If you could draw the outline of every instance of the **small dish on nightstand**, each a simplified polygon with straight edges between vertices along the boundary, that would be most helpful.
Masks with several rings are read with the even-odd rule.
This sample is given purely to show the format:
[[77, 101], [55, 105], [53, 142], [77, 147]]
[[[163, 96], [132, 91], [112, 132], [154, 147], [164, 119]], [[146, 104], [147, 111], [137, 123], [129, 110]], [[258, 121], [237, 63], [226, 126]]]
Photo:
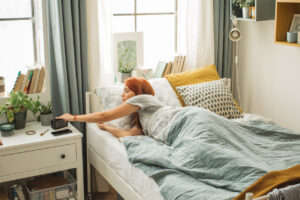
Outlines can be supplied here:
[[4, 124], [0, 124], [1, 136], [4, 137], [12, 136], [14, 133], [14, 124], [8, 123], [2, 123]]

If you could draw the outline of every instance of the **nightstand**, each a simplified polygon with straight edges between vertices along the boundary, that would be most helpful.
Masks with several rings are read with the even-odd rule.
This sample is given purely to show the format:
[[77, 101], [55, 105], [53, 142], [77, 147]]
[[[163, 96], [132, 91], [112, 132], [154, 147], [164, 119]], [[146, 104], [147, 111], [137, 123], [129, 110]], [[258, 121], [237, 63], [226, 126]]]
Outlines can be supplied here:
[[[76, 169], [77, 193], [77, 200], [84, 200], [83, 177], [82, 150], [82, 141], [81, 143], [82, 134], [69, 123], [68, 128], [72, 130], [72, 133], [59, 136], [53, 136], [51, 133], [52, 130], [50, 126], [41, 126], [41, 124], [37, 122], [33, 122], [31, 123], [27, 123], [25, 129], [15, 130], [15, 135], [8, 137], [1, 137], [3, 144], [0, 148], [0, 183], [14, 180], [36, 176], [49, 173], [71, 169]], [[33, 130], [37, 133], [33, 135], [27, 135], [26, 131]], [[39, 135], [48, 128], [50, 130], [42, 136]]]

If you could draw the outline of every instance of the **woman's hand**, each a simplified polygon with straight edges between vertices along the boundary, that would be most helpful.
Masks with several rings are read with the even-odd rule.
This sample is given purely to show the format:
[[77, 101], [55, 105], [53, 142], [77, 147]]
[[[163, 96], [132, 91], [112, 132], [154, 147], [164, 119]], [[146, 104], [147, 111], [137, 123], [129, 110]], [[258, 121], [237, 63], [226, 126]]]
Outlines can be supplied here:
[[103, 130], [107, 130], [107, 128], [109, 125], [102, 123], [96, 123], [96, 124], [99, 128]]
[[55, 118], [57, 119], [62, 119], [66, 121], [74, 121], [74, 116], [68, 113], [66, 113], [58, 117]]

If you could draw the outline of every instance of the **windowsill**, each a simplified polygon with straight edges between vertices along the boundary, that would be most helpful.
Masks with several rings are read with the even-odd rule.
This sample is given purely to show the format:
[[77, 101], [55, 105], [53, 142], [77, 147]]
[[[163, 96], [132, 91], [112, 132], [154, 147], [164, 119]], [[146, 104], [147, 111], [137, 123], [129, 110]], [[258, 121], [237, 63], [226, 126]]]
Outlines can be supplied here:
[[[50, 101], [50, 97], [46, 90], [42, 91], [44, 92], [39, 93], [27, 94], [29, 98], [31, 98], [35, 100], [39, 96], [41, 102], [46, 102]], [[9, 98], [11, 96], [7, 93], [2, 96], [0, 96], [0, 104], [4, 104]]]

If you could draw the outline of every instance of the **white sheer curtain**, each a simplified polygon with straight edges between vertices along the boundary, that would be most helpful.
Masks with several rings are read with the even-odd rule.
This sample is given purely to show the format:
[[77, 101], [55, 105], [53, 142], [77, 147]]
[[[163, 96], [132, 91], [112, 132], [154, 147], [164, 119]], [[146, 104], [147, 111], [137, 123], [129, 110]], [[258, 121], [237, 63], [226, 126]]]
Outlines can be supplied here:
[[198, 68], [215, 63], [214, 62], [214, 47], [213, 12], [213, 0], [187, 0], [187, 39], [186, 60], [184, 70], [188, 70]]
[[110, 0], [101, 0], [99, 1], [98, 2], [98, 9], [99, 15], [98, 13], [99, 33], [99, 51], [100, 71], [100, 84], [112, 84], [114, 80], [114, 74], [112, 58], [112, 1]]

